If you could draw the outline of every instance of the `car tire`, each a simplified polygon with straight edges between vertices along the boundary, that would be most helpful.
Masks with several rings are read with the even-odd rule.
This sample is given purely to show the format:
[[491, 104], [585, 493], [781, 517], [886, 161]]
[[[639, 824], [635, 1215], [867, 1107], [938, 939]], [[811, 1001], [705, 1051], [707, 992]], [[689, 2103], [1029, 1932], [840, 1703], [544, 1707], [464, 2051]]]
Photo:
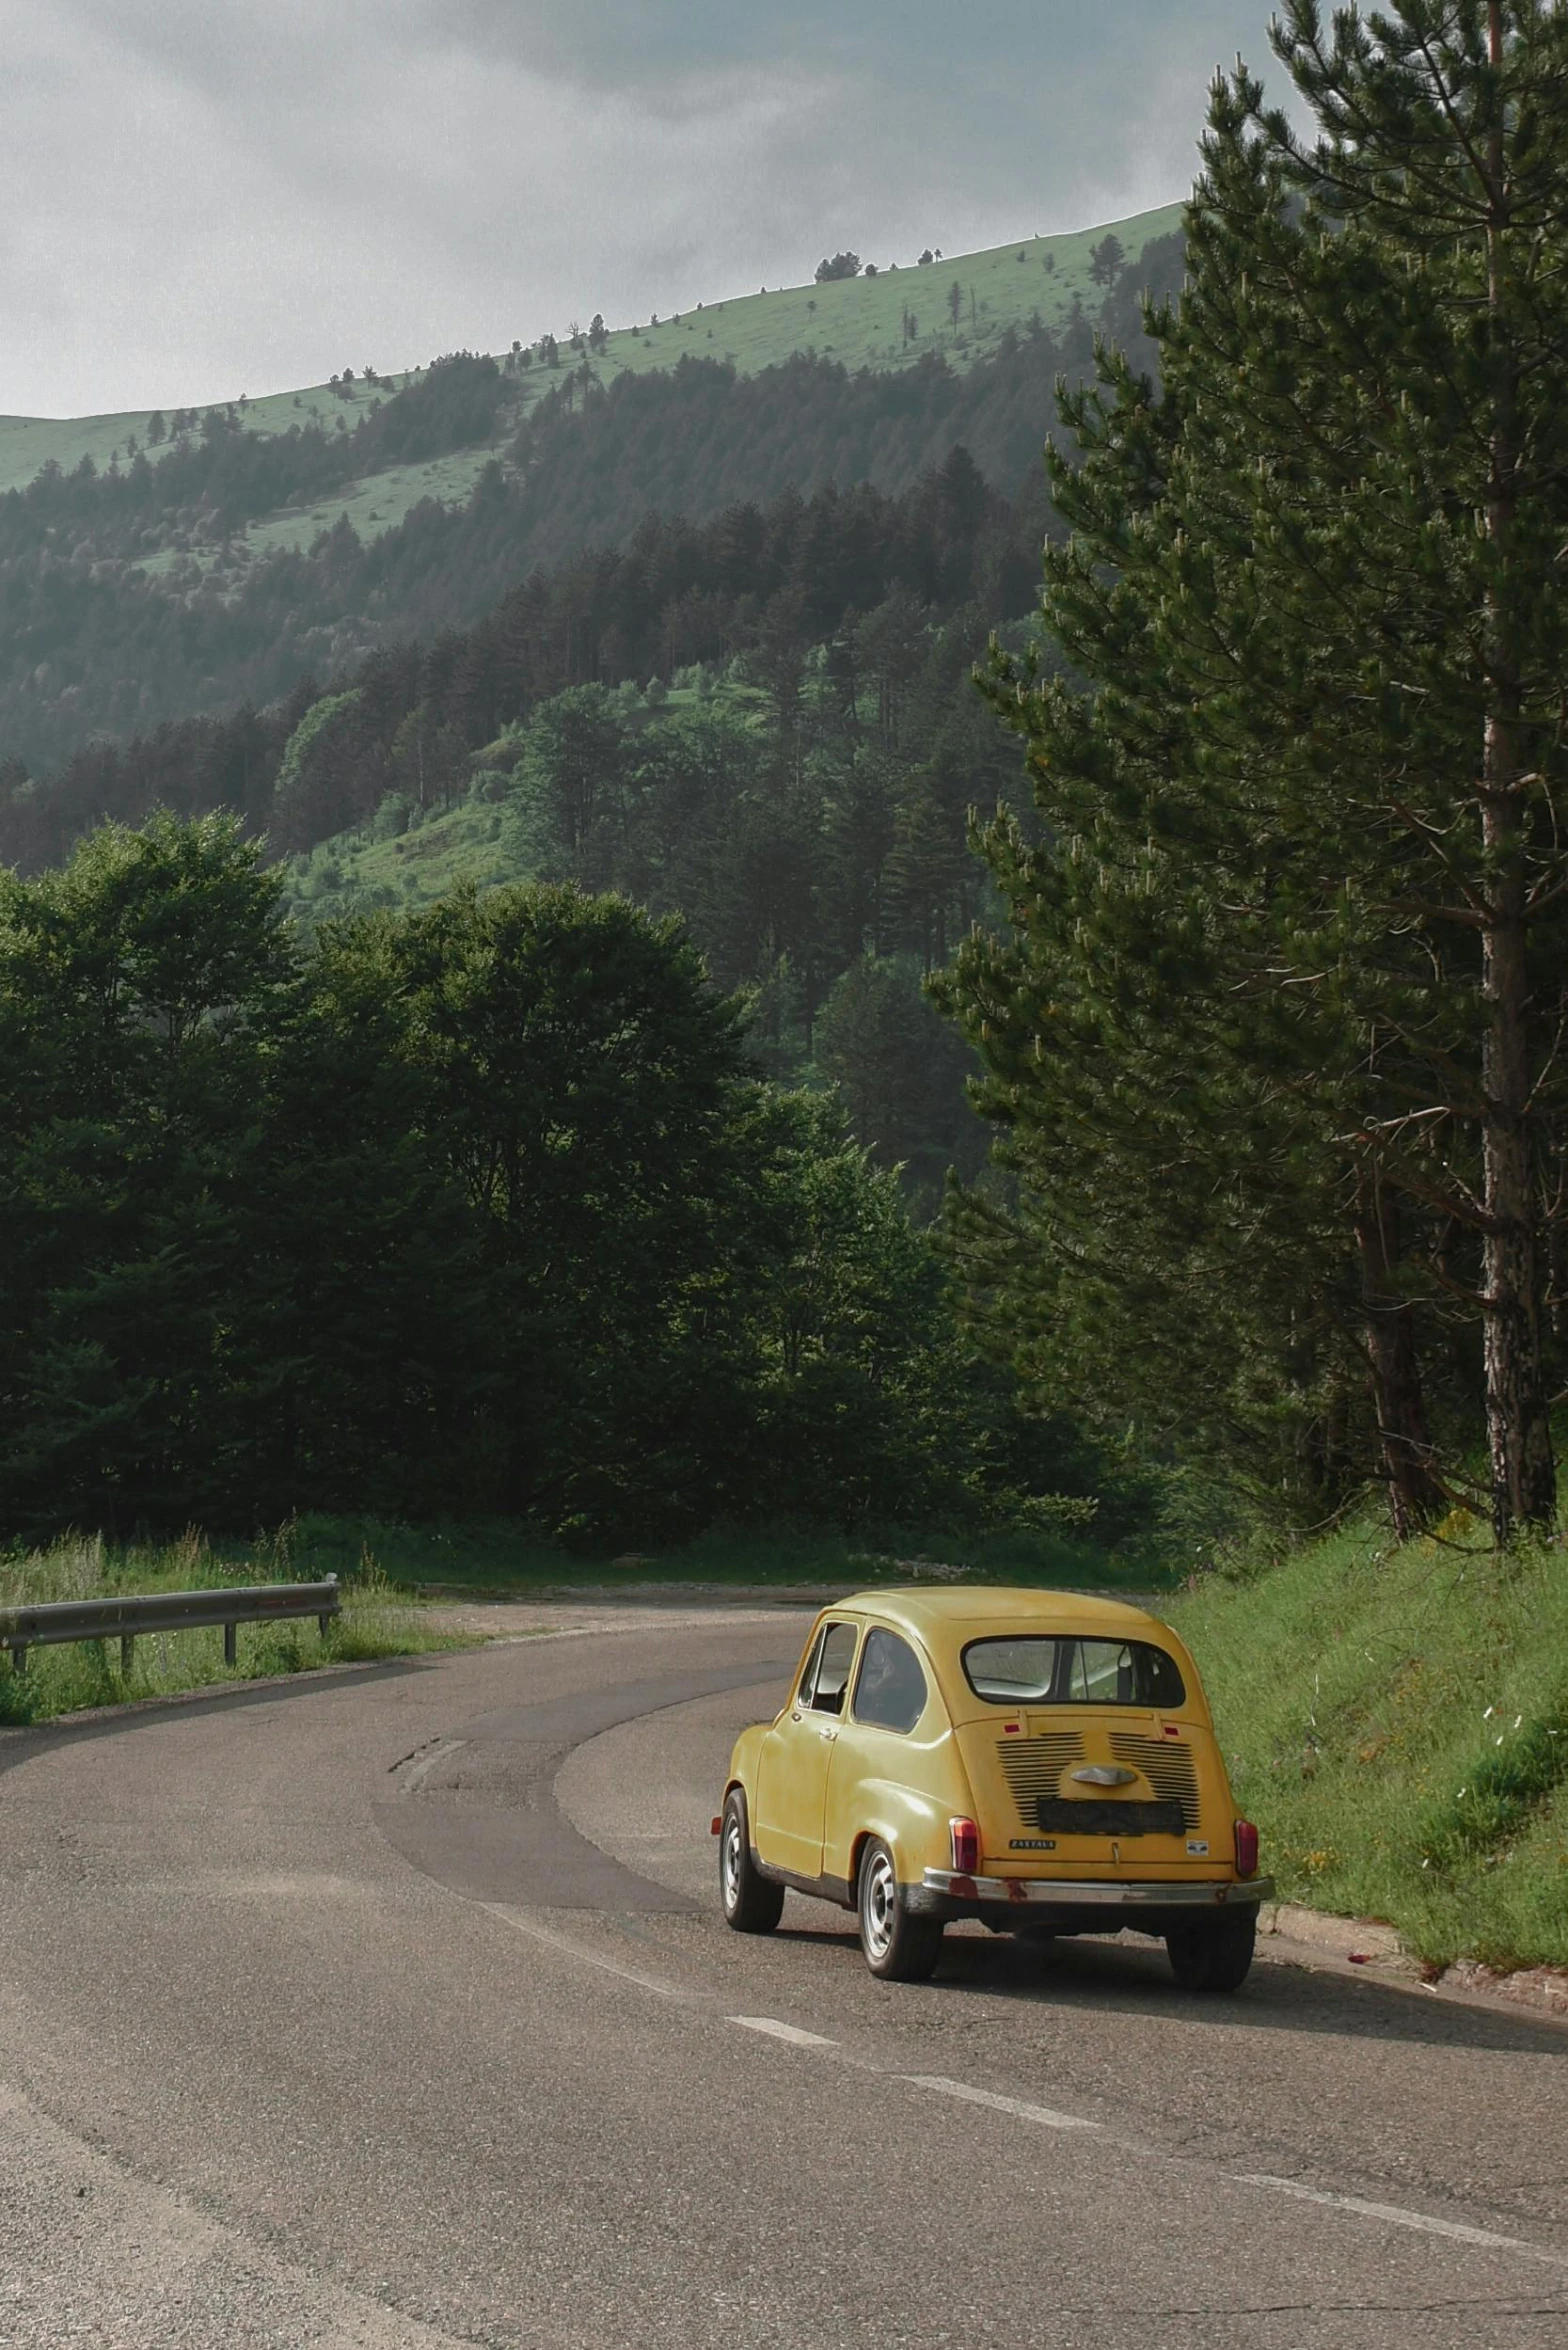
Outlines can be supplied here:
[[857, 1908], [862, 1949], [871, 1972], [882, 1980], [905, 1982], [925, 1981], [933, 1974], [941, 1954], [943, 1927], [941, 1919], [911, 1915], [899, 1886], [892, 1854], [882, 1840], [870, 1839], [863, 1850], [857, 1880]]
[[1178, 1985], [1187, 1992], [1208, 1994], [1229, 1994], [1241, 1987], [1253, 1961], [1257, 1923], [1256, 1907], [1247, 1907], [1214, 1920], [1175, 1929], [1165, 1936], [1170, 1963]]
[[733, 1787], [727, 1796], [721, 1821], [720, 1846], [720, 1879], [721, 1901], [726, 1922], [734, 1931], [752, 1934], [770, 1933], [780, 1924], [785, 1887], [762, 1875], [752, 1858], [746, 1802], [742, 1790]]

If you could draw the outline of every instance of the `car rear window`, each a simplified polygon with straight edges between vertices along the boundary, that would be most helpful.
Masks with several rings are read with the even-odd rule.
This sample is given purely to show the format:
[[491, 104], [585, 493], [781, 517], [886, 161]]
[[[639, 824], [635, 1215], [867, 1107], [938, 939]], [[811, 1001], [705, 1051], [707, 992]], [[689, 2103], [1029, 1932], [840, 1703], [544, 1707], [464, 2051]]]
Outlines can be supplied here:
[[1173, 1657], [1148, 1642], [1073, 1637], [1028, 1635], [979, 1639], [968, 1644], [963, 1653], [964, 1669], [972, 1690], [983, 1699], [1001, 1704], [1080, 1704], [1175, 1708], [1185, 1701], [1184, 1681]]

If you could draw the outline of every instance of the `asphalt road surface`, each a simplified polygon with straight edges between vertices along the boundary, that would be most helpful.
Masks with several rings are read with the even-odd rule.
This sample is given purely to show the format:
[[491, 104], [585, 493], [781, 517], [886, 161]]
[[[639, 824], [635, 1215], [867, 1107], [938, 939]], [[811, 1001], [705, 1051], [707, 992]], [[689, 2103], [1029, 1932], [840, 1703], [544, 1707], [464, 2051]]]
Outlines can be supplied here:
[[875, 1983], [842, 1913], [790, 1897], [777, 1937], [732, 1937], [717, 1916], [709, 1826], [734, 1728], [774, 1708], [806, 1619], [763, 1608], [607, 1619], [619, 1628], [419, 1660], [0, 1739], [0, 2345], [6, 2350], [444, 2350], [461, 2343], [549, 2349], [1042, 2344], [1061, 2350], [1553, 2345], [1568, 2339], [1568, 2031], [1550, 2022], [1269, 1957], [1233, 2001], [1184, 1997], [1155, 1945], [1080, 1941], [1043, 1958], [966, 1927], [929, 1987]]

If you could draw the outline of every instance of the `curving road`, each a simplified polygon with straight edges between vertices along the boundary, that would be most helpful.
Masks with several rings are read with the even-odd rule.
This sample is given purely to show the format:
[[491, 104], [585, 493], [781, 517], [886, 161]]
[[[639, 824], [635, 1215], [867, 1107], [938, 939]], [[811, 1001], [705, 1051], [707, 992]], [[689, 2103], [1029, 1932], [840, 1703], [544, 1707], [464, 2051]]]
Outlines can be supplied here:
[[762, 1608], [605, 1617], [606, 1627], [0, 1737], [0, 2349], [445, 2350], [452, 2344], [655, 2347], [1048, 2344], [1071, 2350], [1560, 2345], [1568, 2318], [1568, 2033], [1562, 2026], [1270, 1957], [1234, 2002], [1184, 1998], [1153, 1947], [1081, 1942], [1042, 1959], [965, 1928], [930, 1987], [874, 1983], [841, 1914], [791, 1898], [776, 1939], [731, 1937], [715, 1916], [709, 1822], [734, 1728], [772, 1707], [807, 1619]]

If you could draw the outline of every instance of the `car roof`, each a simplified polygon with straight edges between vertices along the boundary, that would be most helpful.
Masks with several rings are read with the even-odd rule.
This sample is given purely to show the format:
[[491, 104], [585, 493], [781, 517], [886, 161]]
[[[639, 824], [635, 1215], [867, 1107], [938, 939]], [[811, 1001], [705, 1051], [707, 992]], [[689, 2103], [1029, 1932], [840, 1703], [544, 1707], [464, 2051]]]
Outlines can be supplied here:
[[854, 1593], [836, 1604], [838, 1609], [874, 1615], [919, 1637], [949, 1641], [959, 1631], [969, 1636], [1019, 1633], [1096, 1635], [1123, 1638], [1152, 1634], [1169, 1638], [1168, 1628], [1141, 1607], [1091, 1594], [1038, 1588], [966, 1585], [954, 1588], [882, 1588]]

